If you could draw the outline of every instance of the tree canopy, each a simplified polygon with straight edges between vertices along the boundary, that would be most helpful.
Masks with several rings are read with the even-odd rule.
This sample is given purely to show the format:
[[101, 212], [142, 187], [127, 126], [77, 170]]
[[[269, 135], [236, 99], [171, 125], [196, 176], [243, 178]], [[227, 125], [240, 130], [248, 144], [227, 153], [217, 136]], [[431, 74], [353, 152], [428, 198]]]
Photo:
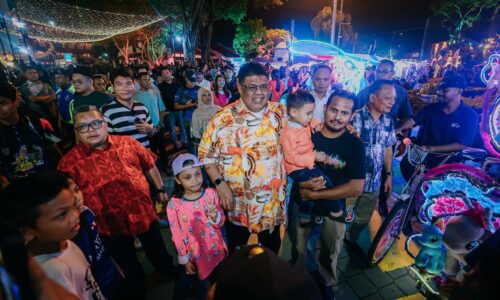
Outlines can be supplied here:
[[261, 48], [266, 45], [267, 38], [266, 31], [267, 29], [264, 25], [262, 19], [249, 19], [239, 24], [236, 29], [236, 33], [235, 37], [233, 41], [233, 47], [238, 54], [246, 58], [252, 58], [257, 56], [259, 52], [259, 47]]
[[500, 6], [498, 0], [440, 0], [431, 4], [430, 8], [434, 13], [436, 15], [442, 17], [443, 24], [448, 30], [450, 34], [450, 42], [454, 43], [460, 41], [462, 34], [465, 29], [470, 28], [474, 25], [474, 23], [481, 19], [481, 14], [487, 9]]

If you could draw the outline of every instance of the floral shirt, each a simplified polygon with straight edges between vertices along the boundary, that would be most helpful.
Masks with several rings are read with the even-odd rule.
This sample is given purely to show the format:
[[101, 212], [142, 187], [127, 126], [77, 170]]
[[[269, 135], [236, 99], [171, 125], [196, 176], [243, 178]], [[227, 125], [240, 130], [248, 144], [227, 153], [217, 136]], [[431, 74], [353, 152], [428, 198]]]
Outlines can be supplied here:
[[[177, 251], [179, 264], [184, 265], [188, 262], [192, 262], [195, 266], [200, 280], [206, 279], [220, 262], [227, 256], [228, 250], [224, 240], [220, 229], [223, 225], [225, 220], [224, 214], [220, 206], [216, 192], [212, 189], [206, 189], [200, 198], [194, 200], [172, 197], [167, 206], [167, 214], [173, 241]], [[219, 210], [216, 221], [207, 216], [208, 205], [211, 201]]]
[[381, 184], [381, 174], [384, 162], [384, 156], [385, 148], [395, 145], [397, 141], [394, 128], [394, 122], [389, 114], [382, 114], [376, 123], [372, 115], [369, 110], [368, 105], [366, 105], [361, 109], [356, 111], [353, 117], [352, 124], [356, 131], [360, 132], [360, 137], [363, 142], [365, 151], [366, 176], [364, 188], [364, 192], [374, 192], [379, 191]]
[[286, 175], [282, 150], [279, 141], [283, 120], [286, 114], [283, 106], [277, 103], [269, 102], [267, 108], [261, 113], [251, 113], [240, 99], [224, 108], [211, 119], [200, 143], [198, 157], [206, 164], [217, 164], [221, 170], [225, 180], [232, 189], [235, 205], [234, 209], [228, 212], [228, 218], [233, 224], [247, 227], [249, 231], [257, 233], [264, 230], [273, 230], [275, 226], [286, 223], [286, 206], [285, 202], [286, 188]]
[[95, 214], [100, 234], [107, 236], [125, 236], [136, 235], [146, 232], [149, 228], [152, 222], [156, 220], [156, 215], [150, 195], [149, 185], [144, 173], [155, 166], [155, 155], [130, 136], [115, 136], [109, 135], [108, 144], [104, 150], [93, 149], [81, 143], [77, 145], [64, 156], [59, 163], [58, 169], [67, 173], [71, 176], [82, 190], [86, 204]]

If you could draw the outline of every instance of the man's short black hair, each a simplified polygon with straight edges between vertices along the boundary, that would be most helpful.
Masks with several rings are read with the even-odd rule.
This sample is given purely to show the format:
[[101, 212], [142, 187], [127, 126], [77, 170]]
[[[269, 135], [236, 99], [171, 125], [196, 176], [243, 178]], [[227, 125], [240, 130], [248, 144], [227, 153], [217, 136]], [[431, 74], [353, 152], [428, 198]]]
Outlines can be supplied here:
[[90, 80], [92, 77], [92, 72], [90, 68], [85, 66], [78, 66], [73, 70], [73, 74], [80, 74], [89, 78]]
[[242, 83], [245, 79], [246, 77], [253, 76], [262, 76], [269, 77], [269, 75], [268, 71], [265, 66], [259, 63], [251, 62], [250, 63], [244, 64], [240, 69], [237, 77], [239, 82]]
[[17, 91], [15, 87], [11, 84], [6, 82], [0, 82], [0, 97], [3, 97], [8, 99], [12, 101], [15, 101], [17, 97]]
[[27, 71], [32, 69], [38, 72], [39, 71], [37, 67], [32, 65], [24, 65], [22, 68], [22, 72], [25, 73]]
[[118, 77], [122, 77], [129, 78], [133, 80], [134, 80], [133, 76], [130, 73], [126, 68], [121, 67], [116, 69], [115, 69], [111, 72], [110, 77], [111, 84], [114, 84], [115, 79]]
[[94, 105], [81, 105], [74, 109], [73, 114], [73, 120], [75, 120], [77, 115], [81, 113], [83, 113], [95, 111], [102, 117], [102, 112]]
[[358, 101], [357, 96], [353, 93], [350, 92], [346, 90], [338, 90], [330, 95], [327, 101], [326, 106], [327, 107], [330, 105], [334, 97], [338, 97], [348, 99], [353, 101], [353, 109]]
[[10, 221], [20, 227], [25, 227], [36, 228], [36, 221], [40, 214], [39, 207], [49, 202], [59, 195], [61, 191], [68, 188], [67, 177], [63, 172], [52, 170], [48, 170], [29, 176], [14, 180], [2, 191], [0, 204], [2, 217]]
[[385, 85], [395, 86], [392, 80], [376, 80], [369, 88], [370, 95], [371, 94], [378, 94], [378, 93], [382, 88]]
[[105, 75], [101, 74], [93, 74], [92, 77], [93, 80], [99, 79], [103, 79], [103, 80], [107, 79], [105, 77]]
[[317, 71], [321, 69], [325, 69], [329, 71], [330, 74], [332, 71], [331, 67], [325, 64], [319, 64], [314, 66], [313, 67], [312, 76], [314, 76], [314, 75]]
[[380, 59], [378, 66], [382, 64], [386, 64], [390, 65], [392, 70], [394, 70], [395, 66], [395, 63], [393, 61], [386, 59], [382, 59], [381, 61]]
[[293, 108], [299, 109], [305, 105], [311, 103], [315, 103], [315, 100], [313, 96], [308, 92], [304, 90], [300, 90], [296, 92], [288, 95], [286, 100], [287, 102], [287, 109], [289, 110]]
[[136, 78], [139, 80], [140, 80], [142, 76], [149, 76], [149, 73], [145, 72], [141, 72], [137, 74]]

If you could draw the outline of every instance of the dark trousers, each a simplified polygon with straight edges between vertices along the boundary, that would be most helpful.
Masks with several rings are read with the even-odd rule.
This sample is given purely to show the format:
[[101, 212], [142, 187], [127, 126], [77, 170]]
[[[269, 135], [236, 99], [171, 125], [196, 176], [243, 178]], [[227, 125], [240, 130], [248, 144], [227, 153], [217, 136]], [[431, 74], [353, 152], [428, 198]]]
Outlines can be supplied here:
[[151, 151], [159, 156], [157, 163], [162, 171], [165, 172], [167, 167], [168, 156], [166, 150], [165, 128], [161, 128], [154, 136], [150, 138], [150, 145]]
[[217, 277], [221, 264], [219, 264], [206, 279], [200, 280], [197, 275], [190, 275], [186, 274], [184, 269], [180, 274], [175, 283], [173, 296], [173, 300], [183, 300], [188, 299], [190, 295], [190, 291], [195, 290], [198, 296], [197, 298], [201, 300], [206, 300], [208, 292], [212, 283], [216, 281]]
[[[225, 226], [226, 226], [228, 242], [228, 249], [231, 254], [237, 247], [245, 246], [246, 245], [251, 234], [247, 227], [235, 225], [230, 222], [226, 222]], [[280, 225], [274, 227], [272, 234], [269, 230], [262, 231], [258, 233], [258, 242], [262, 245], [268, 248], [277, 254], [281, 245], [280, 230]]]
[[[134, 240], [133, 236], [107, 236], [101, 235], [102, 240], [112, 258], [115, 260], [124, 273], [124, 279], [117, 295], [116, 299], [145, 299], [146, 293], [145, 282], [146, 284], [146, 275], [137, 257], [134, 245]], [[160, 232], [159, 223], [155, 220], [150, 226], [149, 230], [136, 236], [141, 241], [146, 256], [157, 272], [168, 275], [174, 275], [173, 259], [167, 251], [166, 247]]]
[[[313, 178], [318, 177], [324, 177], [326, 184], [326, 188], [332, 188], [333, 186], [331, 181], [320, 169], [315, 166], [313, 169], [307, 169], [307, 168], [294, 171], [288, 175], [293, 181], [298, 183], [307, 181]], [[313, 211], [314, 201], [306, 201], [299, 198], [298, 201], [300, 202], [299, 211], [299, 217], [304, 218], [310, 219]], [[332, 207], [329, 207], [331, 211], [336, 212], [340, 211], [342, 208], [340, 201], [329, 201], [328, 204]]]

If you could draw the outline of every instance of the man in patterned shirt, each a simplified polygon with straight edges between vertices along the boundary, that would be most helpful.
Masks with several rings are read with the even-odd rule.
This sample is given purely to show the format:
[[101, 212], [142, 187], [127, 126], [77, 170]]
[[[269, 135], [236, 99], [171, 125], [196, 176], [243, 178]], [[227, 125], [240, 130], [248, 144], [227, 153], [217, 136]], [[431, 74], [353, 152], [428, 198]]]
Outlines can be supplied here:
[[286, 176], [282, 151], [279, 145], [279, 137], [285, 112], [283, 106], [268, 101], [269, 80], [268, 73], [264, 66], [254, 63], [250, 63], [241, 67], [238, 76], [238, 89], [241, 95], [241, 99], [227, 106], [211, 119], [199, 145], [199, 158], [207, 165], [206, 169], [210, 179], [214, 182], [223, 207], [228, 211], [228, 220], [226, 224], [229, 248], [231, 252], [237, 246], [245, 245], [251, 233], [258, 234], [259, 242], [277, 253], [281, 244], [278, 227], [286, 221], [285, 197], [286, 193]]
[[363, 194], [357, 197], [347, 199], [347, 205], [356, 207], [356, 218], [351, 225], [346, 235], [346, 245], [356, 250], [354, 252], [360, 254], [362, 253], [356, 242], [362, 230], [366, 228], [370, 220], [377, 201], [380, 190], [383, 166], [386, 171], [386, 179], [383, 186], [384, 192], [390, 193], [392, 189], [392, 164], [393, 152], [392, 147], [396, 142], [395, 129], [394, 122], [389, 113], [395, 102], [396, 92], [395, 88], [392, 82], [388, 80], [379, 80], [374, 82], [370, 87], [370, 99], [369, 103], [355, 113], [352, 120], [353, 126], [359, 133], [365, 147], [366, 176]]

